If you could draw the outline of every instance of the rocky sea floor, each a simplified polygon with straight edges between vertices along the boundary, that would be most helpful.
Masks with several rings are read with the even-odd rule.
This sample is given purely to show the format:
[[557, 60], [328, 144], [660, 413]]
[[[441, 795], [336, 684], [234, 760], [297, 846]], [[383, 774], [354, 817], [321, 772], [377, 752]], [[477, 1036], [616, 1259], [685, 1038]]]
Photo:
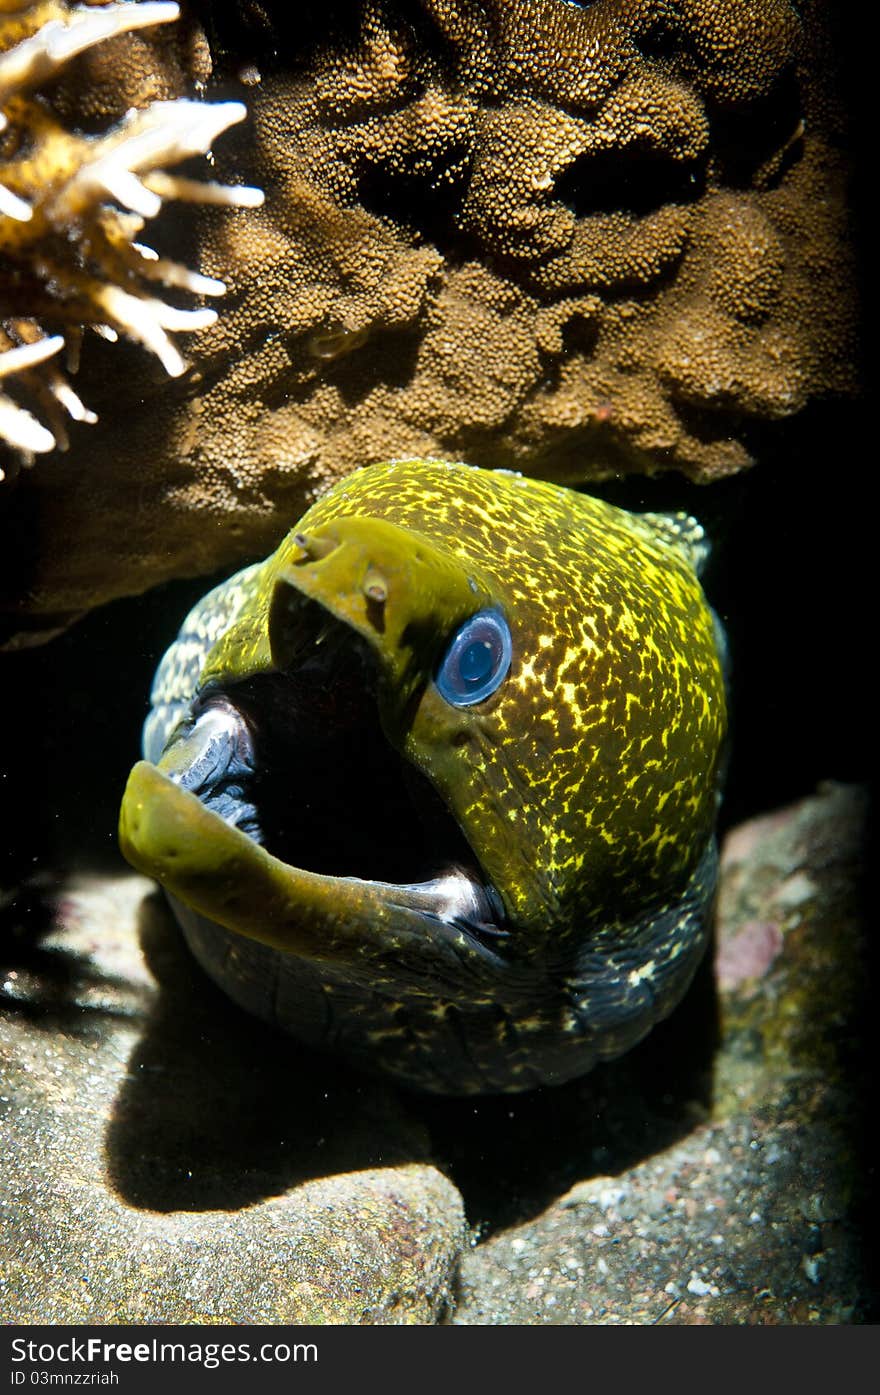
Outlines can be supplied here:
[[878, 1312], [871, 1200], [877, 1182], [864, 1128], [870, 1068], [866, 1032], [869, 955], [860, 892], [868, 803], [858, 788], [829, 784], [805, 801], [741, 825], [726, 836], [715, 955], [678, 1011], [629, 1056], [563, 1088], [495, 1099], [454, 1101], [413, 1096], [299, 1047], [250, 1020], [226, 1002], [191, 963], [159, 896], [148, 881], [121, 868], [36, 883], [7, 906], [0, 969], [0, 1108], [4, 1138], [0, 1209], [0, 1310], [9, 1322], [604, 1324], [840, 1324], [876, 1320]]

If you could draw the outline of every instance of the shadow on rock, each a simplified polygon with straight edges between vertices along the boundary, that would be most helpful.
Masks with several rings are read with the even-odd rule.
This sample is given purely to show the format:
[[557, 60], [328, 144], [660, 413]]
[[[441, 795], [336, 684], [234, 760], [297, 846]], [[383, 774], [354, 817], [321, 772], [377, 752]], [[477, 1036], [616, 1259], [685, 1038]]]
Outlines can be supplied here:
[[535, 1090], [524, 1094], [463, 1100], [411, 1097], [414, 1111], [431, 1132], [433, 1161], [450, 1175], [464, 1196], [469, 1221], [481, 1236], [536, 1215], [576, 1183], [596, 1175], [616, 1175], [666, 1148], [707, 1118], [711, 1107], [713, 1055], [719, 1039], [719, 1012], [710, 949], [684, 1002], [636, 1048], [624, 1057], [564, 1086]]
[[0, 1012], [28, 1023], [31, 1028], [47, 1033], [60, 1032], [73, 1037], [101, 1040], [116, 1022], [128, 1019], [142, 1011], [148, 995], [123, 972], [115, 974], [83, 954], [58, 941], [56, 933], [69, 905], [62, 873], [46, 870], [15, 888], [0, 905]]
[[[454, 1099], [411, 1093], [304, 1046], [242, 1012], [217, 989], [191, 958], [160, 893], [143, 895], [135, 884], [125, 906], [110, 894], [98, 920], [91, 902], [85, 917], [87, 936], [79, 949], [50, 933], [71, 918], [59, 887], [33, 901], [38, 909], [23, 918], [21, 898], [14, 926], [3, 935], [4, 1005], [35, 1028], [89, 1041], [118, 1061], [121, 1052], [131, 1052], [107, 1125], [104, 1152], [109, 1184], [126, 1204], [157, 1212], [233, 1210], [285, 1192], [311, 1178], [430, 1160], [445, 1171], [464, 1196], [468, 1219], [481, 1235], [529, 1218], [588, 1176], [617, 1174], [675, 1142], [708, 1116], [718, 1016], [710, 954], [683, 1004], [637, 1048], [619, 1060], [565, 1086], [506, 1096]], [[129, 913], [137, 926], [140, 953], [132, 957], [133, 934], [124, 929]], [[106, 946], [103, 955], [92, 955], [92, 941]], [[139, 1033], [132, 1049], [130, 1025]], [[119, 954], [105, 952], [115, 940]]]
[[160, 989], [133, 1053], [106, 1132], [105, 1149], [110, 1183], [126, 1203], [155, 1211], [237, 1209], [282, 1192], [310, 1178], [424, 1160], [428, 1152], [427, 1136], [395, 1090], [307, 1049], [250, 1017], [228, 1002], [193, 963], [158, 893], [143, 900], [139, 928], [142, 951]]

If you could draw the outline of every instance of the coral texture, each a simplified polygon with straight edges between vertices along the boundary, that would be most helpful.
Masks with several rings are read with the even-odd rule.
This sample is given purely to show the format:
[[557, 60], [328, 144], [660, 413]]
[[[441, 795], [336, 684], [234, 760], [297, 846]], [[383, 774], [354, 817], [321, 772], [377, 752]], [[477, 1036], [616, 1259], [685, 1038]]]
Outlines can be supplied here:
[[[180, 376], [187, 366], [168, 332], [204, 329], [218, 318], [211, 309], [181, 309], [154, 294], [153, 287], [173, 288], [204, 296], [223, 295], [223, 282], [199, 275], [135, 240], [168, 198], [249, 207], [263, 199], [259, 191], [171, 177], [162, 168], [208, 151], [217, 135], [246, 115], [243, 104], [156, 99], [154, 87], [139, 110], [133, 103], [118, 124], [97, 136], [67, 128], [57, 113], [29, 90], [52, 79], [75, 57], [110, 39], [179, 18], [176, 3], [69, 5], [63, 0], [5, 0], [0, 7], [0, 131], [5, 135], [0, 193], [0, 378], [16, 380], [33, 396], [47, 424], [7, 394], [0, 395], [0, 440], [26, 457], [69, 445], [64, 417], [91, 424], [98, 420], [73, 390], [54, 358], [68, 339], [77, 356], [84, 328], [94, 329], [112, 341], [122, 333], [154, 353], [170, 376]], [[99, 113], [91, 83], [83, 84], [85, 106], [93, 117]], [[117, 106], [127, 85], [125, 63], [113, 96]], [[46, 322], [64, 333], [44, 335]]]
[[[227, 567], [267, 551], [318, 493], [356, 466], [392, 456], [438, 456], [506, 466], [568, 482], [673, 468], [704, 482], [751, 465], [769, 427], [821, 395], [853, 389], [851, 257], [847, 245], [845, 123], [834, 89], [834, 57], [823, 26], [824, 0], [679, 0], [505, 3], [500, 0], [371, 0], [318, 15], [281, 6], [203, 6], [215, 77], [249, 98], [254, 128], [226, 139], [217, 157], [225, 176], [265, 186], [265, 208], [233, 219], [201, 218], [200, 264], [230, 282], [229, 313], [199, 336], [195, 369], [171, 385], [134, 361], [129, 396], [82, 368], [100, 424], [83, 431], [65, 461], [49, 456], [21, 479], [10, 517], [18, 546], [13, 610], [35, 628], [166, 578]], [[57, 560], [71, 531], [79, 541], [80, 561]]]

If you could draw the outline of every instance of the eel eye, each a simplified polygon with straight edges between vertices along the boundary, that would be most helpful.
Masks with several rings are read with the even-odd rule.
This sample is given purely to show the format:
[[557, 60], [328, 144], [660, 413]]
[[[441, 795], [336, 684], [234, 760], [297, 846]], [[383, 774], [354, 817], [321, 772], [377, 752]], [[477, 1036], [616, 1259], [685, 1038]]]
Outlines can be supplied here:
[[440, 695], [453, 706], [461, 707], [479, 703], [496, 691], [509, 670], [512, 656], [512, 642], [508, 625], [501, 613], [495, 610], [482, 610], [465, 621], [453, 637], [437, 670], [435, 682]]

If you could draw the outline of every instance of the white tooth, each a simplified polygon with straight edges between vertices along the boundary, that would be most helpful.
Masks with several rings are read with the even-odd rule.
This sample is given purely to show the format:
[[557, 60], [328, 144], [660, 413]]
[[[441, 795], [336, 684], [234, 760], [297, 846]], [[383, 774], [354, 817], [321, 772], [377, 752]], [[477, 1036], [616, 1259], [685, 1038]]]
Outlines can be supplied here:
[[90, 186], [96, 186], [106, 191], [112, 199], [146, 219], [155, 218], [161, 210], [162, 200], [154, 193], [145, 187], [139, 178], [129, 170], [96, 167], [77, 181], [80, 192], [88, 192]]
[[182, 264], [159, 256], [153, 249], [142, 244], [134, 243], [133, 247], [144, 259], [145, 265], [139, 269], [140, 274], [145, 278], [159, 282], [166, 286], [172, 286], [188, 290], [195, 294], [208, 295], [224, 295], [227, 288], [222, 281], [194, 272]]
[[186, 310], [177, 309], [162, 302], [149, 302], [156, 307], [155, 311], [158, 321], [163, 328], [170, 330], [195, 330], [212, 326], [218, 319], [217, 311], [209, 308]]
[[106, 285], [98, 289], [96, 297], [111, 319], [133, 338], [151, 350], [160, 360], [170, 376], [177, 377], [185, 371], [186, 363], [164, 331], [159, 312], [166, 309], [158, 300], [135, 296], [112, 285]]

